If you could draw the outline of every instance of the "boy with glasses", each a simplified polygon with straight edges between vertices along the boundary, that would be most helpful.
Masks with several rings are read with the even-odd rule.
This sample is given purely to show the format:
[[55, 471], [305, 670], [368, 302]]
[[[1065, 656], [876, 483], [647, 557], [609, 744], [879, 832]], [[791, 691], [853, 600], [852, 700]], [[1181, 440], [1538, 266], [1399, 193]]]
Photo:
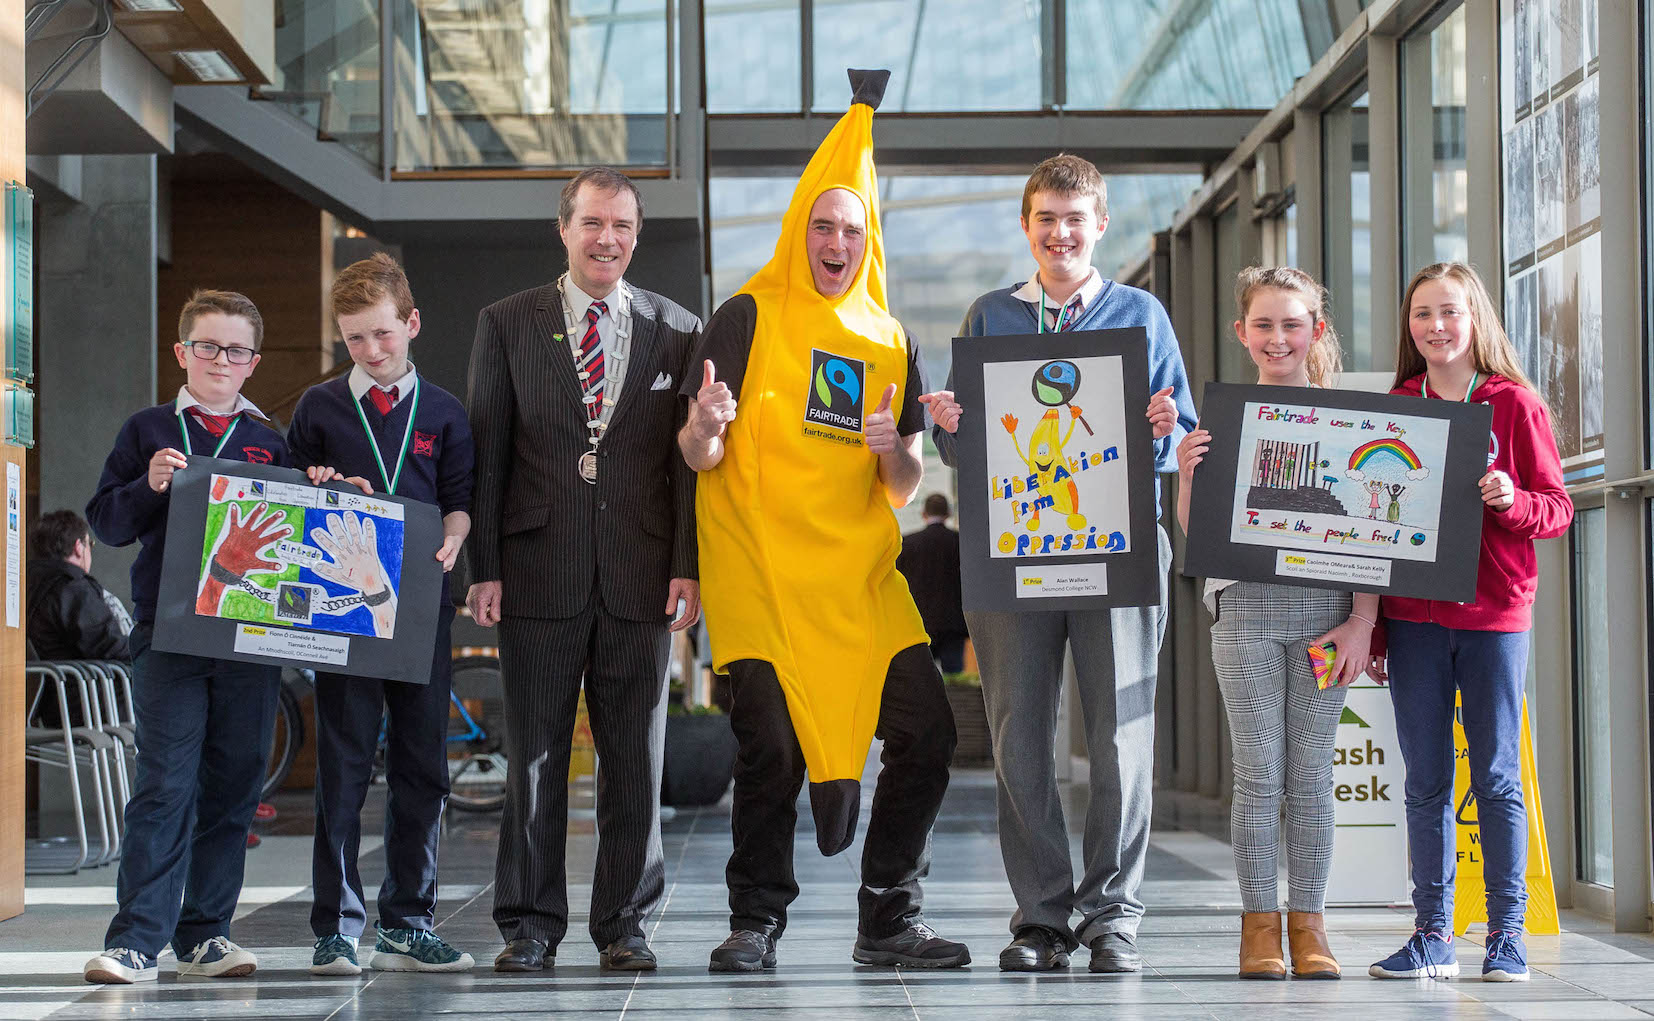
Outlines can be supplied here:
[[138, 755], [117, 880], [118, 909], [105, 937], [105, 951], [88, 961], [82, 972], [88, 982], [129, 983], [157, 978], [157, 956], [171, 942], [181, 976], [241, 977], [256, 970], [257, 958], [227, 938], [241, 888], [247, 835], [265, 774], [279, 686], [278, 667], [160, 652], [151, 648], [172, 477], [194, 454], [261, 464], [287, 464], [287, 444], [266, 423], [266, 416], [239, 392], [258, 364], [264, 322], [251, 300], [233, 291], [197, 291], [181, 311], [175, 355], [188, 378], [174, 400], [136, 413], [123, 424], [86, 514], [96, 538], [112, 546], [143, 544], [130, 572], [136, 624], [130, 638]]

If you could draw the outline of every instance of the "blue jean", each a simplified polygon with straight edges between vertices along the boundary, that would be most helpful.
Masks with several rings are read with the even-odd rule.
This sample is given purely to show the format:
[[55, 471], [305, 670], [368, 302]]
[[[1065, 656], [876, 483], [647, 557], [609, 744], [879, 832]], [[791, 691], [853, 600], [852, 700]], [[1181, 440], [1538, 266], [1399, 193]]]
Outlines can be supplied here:
[[1521, 931], [1525, 919], [1527, 824], [1520, 770], [1520, 727], [1530, 634], [1451, 629], [1439, 625], [1388, 620], [1388, 668], [1399, 743], [1406, 766], [1405, 802], [1417, 927], [1446, 929], [1451, 925], [1457, 858], [1454, 793], [1456, 763], [1453, 730], [1455, 689], [1460, 692], [1475, 816], [1479, 825], [1489, 930]]
[[117, 880], [118, 909], [105, 937], [104, 947], [128, 947], [155, 957], [170, 941], [180, 958], [206, 939], [227, 934], [243, 882], [246, 839], [266, 772], [279, 686], [279, 670], [275, 667], [151, 650], [152, 626], [141, 622], [130, 637], [134, 668], [133, 693], [138, 753], [134, 786], [125, 814], [125, 829]]

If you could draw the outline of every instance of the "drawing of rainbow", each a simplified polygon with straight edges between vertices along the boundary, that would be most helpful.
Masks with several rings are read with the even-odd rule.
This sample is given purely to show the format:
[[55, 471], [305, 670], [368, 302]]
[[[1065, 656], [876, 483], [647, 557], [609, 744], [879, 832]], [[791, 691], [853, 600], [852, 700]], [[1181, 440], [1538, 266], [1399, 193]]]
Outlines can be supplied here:
[[1355, 449], [1350, 458], [1348, 466], [1352, 469], [1362, 469], [1365, 464], [1376, 456], [1387, 453], [1393, 455], [1406, 464], [1411, 471], [1421, 469], [1421, 463], [1415, 452], [1405, 443], [1395, 438], [1380, 438], [1365, 444]]

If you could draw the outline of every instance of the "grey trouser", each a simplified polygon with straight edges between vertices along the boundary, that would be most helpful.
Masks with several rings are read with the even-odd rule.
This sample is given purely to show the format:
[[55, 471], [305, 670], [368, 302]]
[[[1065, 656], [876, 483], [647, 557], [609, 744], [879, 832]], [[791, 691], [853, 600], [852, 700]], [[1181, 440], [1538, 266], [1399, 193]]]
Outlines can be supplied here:
[[1332, 858], [1334, 834], [1333, 755], [1346, 688], [1317, 689], [1307, 654], [1308, 644], [1349, 617], [1350, 593], [1294, 586], [1240, 582], [1218, 592], [1218, 616], [1212, 627], [1212, 657], [1229, 722], [1234, 776], [1231, 816], [1232, 842], [1244, 911], [1278, 912], [1278, 855], [1283, 792], [1286, 809], [1286, 852], [1289, 880], [1288, 911], [1321, 912]]
[[[1009, 924], [1013, 933], [1030, 924], [1050, 927], [1072, 943], [1088, 943], [1106, 931], [1134, 934], [1145, 908], [1137, 896], [1144, 873], [1150, 827], [1158, 650], [1165, 631], [1170, 542], [1163, 528], [1157, 527], [1160, 587], [1159, 605], [1088, 611], [973, 612], [965, 614], [979, 664], [998, 780], [998, 824], [1004, 866], [1018, 907]], [[1055, 768], [1054, 741], [1063, 677], [1065, 643], [1072, 649], [1090, 764], [1090, 793], [1083, 838], [1083, 874], [1076, 889], [1067, 831]], [[1069, 925], [1076, 910], [1082, 917], [1077, 928]]]

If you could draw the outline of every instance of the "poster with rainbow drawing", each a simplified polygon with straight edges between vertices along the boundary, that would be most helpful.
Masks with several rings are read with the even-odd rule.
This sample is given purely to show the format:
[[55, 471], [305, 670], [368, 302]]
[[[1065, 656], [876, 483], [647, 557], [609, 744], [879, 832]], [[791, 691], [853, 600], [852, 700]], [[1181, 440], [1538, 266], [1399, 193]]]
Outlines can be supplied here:
[[1434, 563], [1438, 555], [1443, 483], [1450, 423], [1442, 418], [1364, 413], [1297, 403], [1248, 401], [1244, 404], [1229, 538], [1235, 543]]

